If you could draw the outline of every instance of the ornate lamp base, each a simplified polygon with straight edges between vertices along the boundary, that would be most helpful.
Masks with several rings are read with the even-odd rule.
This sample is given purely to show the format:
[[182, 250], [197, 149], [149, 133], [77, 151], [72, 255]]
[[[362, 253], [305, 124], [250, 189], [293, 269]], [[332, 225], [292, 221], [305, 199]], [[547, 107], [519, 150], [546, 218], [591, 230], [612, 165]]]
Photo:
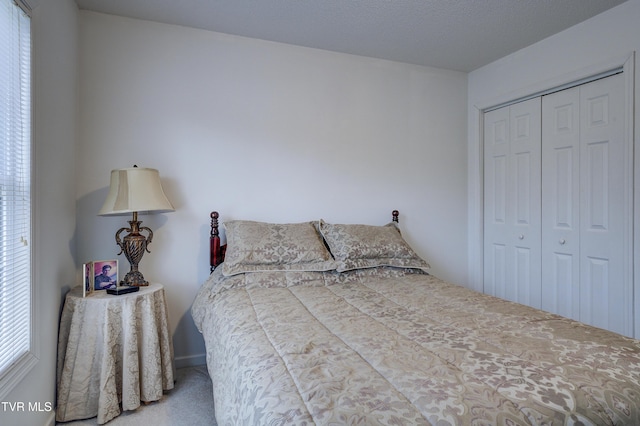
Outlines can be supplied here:
[[120, 285], [125, 286], [148, 286], [149, 282], [145, 280], [142, 273], [138, 271], [131, 271], [126, 274], [124, 278], [120, 283]]
[[[133, 220], [128, 222], [131, 228], [122, 228], [118, 230], [115, 237], [118, 245], [121, 249], [119, 254], [124, 253], [131, 266], [131, 270], [124, 277], [120, 284], [128, 286], [146, 286], [150, 283], [144, 279], [143, 275], [138, 269], [138, 265], [145, 251], [149, 252], [147, 247], [151, 242], [153, 237], [153, 233], [150, 228], [139, 226], [142, 222], [137, 220], [137, 212], [133, 212]], [[124, 231], [130, 232], [121, 241], [120, 237], [120, 233]], [[148, 233], [147, 238], [139, 232], [145, 229]]]

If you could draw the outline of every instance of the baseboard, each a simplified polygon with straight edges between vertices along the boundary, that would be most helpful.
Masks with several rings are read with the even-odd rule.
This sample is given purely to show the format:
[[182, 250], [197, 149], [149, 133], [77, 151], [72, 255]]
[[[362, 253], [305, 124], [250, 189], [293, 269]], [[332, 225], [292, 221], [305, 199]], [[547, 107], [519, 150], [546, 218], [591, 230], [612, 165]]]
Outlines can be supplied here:
[[181, 368], [198, 366], [206, 364], [206, 354], [202, 354], [192, 355], [186, 356], [176, 357], [174, 358], [175, 368]]

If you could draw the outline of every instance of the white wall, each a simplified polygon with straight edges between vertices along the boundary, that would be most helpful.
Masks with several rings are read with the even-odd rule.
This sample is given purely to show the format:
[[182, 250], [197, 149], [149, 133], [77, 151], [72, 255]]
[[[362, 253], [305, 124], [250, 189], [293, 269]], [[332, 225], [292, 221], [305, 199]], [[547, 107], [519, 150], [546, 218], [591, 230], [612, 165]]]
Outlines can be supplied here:
[[[560, 33], [470, 73], [468, 79], [468, 125], [469, 159], [469, 264], [470, 287], [482, 290], [482, 200], [481, 109], [502, 101], [513, 99], [583, 77], [614, 64], [620, 64], [630, 58], [633, 64], [633, 54], [640, 49], [640, 0], [630, 0], [625, 3]], [[636, 105], [635, 114], [635, 223], [639, 224], [640, 176], [640, 109]], [[640, 94], [639, 78], [640, 70], [635, 66], [635, 104], [639, 106]], [[635, 291], [636, 303], [635, 311], [640, 313], [640, 284], [636, 277]], [[634, 239], [635, 247], [640, 247], [640, 233], [636, 225]], [[640, 315], [636, 315], [636, 338], [640, 332]], [[640, 266], [640, 250], [636, 249], [635, 264]], [[633, 99], [628, 104], [633, 105]]]
[[[78, 169], [78, 254], [83, 260], [116, 258], [114, 235], [129, 217], [96, 217], [106, 195], [110, 170], [135, 165], [158, 168], [167, 194], [177, 209], [172, 213], [141, 217], [154, 231], [154, 240], [139, 266], [147, 279], [166, 284], [177, 365], [203, 361], [204, 346], [188, 311], [199, 288], [208, 275], [209, 211], [218, 209], [223, 219], [251, 219], [280, 222], [320, 219], [337, 222], [388, 223], [393, 209], [400, 209], [402, 230], [415, 249], [432, 263], [434, 274], [465, 285], [467, 229], [466, 74], [328, 52], [193, 29], [80, 11], [80, 143]], [[121, 270], [128, 270], [127, 260], [120, 256]]]
[[46, 411], [46, 403], [55, 404], [57, 342], [59, 317], [64, 295], [75, 280], [77, 264], [74, 258], [75, 250], [75, 190], [77, 93], [77, 51], [78, 11], [74, 0], [46, 0], [32, 12], [33, 47], [34, 135], [35, 192], [33, 198], [35, 212], [34, 253], [35, 304], [34, 341], [37, 351], [38, 361], [35, 367], [25, 378], [3, 401], [9, 402], [38, 403], [43, 411], [20, 412], [0, 409], [0, 425], [36, 425], [53, 424], [55, 413]]

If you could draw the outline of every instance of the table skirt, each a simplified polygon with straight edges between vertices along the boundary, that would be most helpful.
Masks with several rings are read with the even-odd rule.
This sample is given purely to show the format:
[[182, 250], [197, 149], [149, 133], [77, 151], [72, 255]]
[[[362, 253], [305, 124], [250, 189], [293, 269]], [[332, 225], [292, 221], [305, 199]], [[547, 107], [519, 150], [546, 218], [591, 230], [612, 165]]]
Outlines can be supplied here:
[[174, 384], [173, 348], [169, 328], [164, 289], [159, 283], [142, 288], [139, 292], [120, 296], [109, 295], [105, 292], [97, 292], [83, 299], [81, 287], [71, 290], [66, 297], [60, 325], [57, 368], [58, 386], [56, 421], [67, 421], [97, 416], [98, 423], [103, 424], [120, 414], [121, 410], [133, 410], [139, 407], [141, 402], [155, 401], [161, 398], [164, 390], [172, 389]]

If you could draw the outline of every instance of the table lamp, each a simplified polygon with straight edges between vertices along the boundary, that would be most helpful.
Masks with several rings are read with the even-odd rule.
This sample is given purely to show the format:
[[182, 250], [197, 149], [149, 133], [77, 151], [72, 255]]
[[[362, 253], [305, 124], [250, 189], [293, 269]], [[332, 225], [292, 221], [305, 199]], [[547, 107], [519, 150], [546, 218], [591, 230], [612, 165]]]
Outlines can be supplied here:
[[[116, 242], [121, 250], [118, 255], [123, 253], [129, 262], [131, 267], [129, 271], [119, 285], [134, 286], [145, 286], [149, 284], [138, 269], [138, 265], [145, 251], [150, 252], [147, 247], [152, 241], [153, 233], [150, 228], [141, 226], [142, 221], [138, 221], [138, 213], [167, 212], [174, 211], [174, 207], [167, 198], [162, 188], [158, 170], [150, 168], [140, 168], [135, 165], [131, 168], [111, 170], [110, 188], [106, 200], [99, 213], [99, 216], [120, 215], [132, 213], [133, 217], [129, 222], [130, 228], [124, 227], [118, 230], [115, 235]], [[129, 232], [122, 240], [120, 234], [125, 231]], [[140, 233], [142, 231], [147, 231], [147, 236]]]

